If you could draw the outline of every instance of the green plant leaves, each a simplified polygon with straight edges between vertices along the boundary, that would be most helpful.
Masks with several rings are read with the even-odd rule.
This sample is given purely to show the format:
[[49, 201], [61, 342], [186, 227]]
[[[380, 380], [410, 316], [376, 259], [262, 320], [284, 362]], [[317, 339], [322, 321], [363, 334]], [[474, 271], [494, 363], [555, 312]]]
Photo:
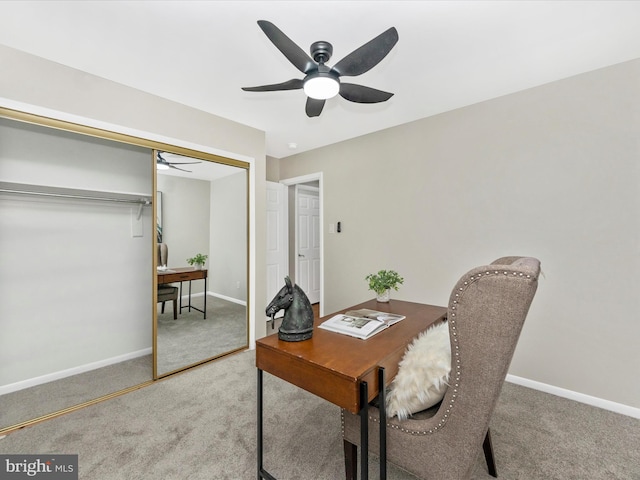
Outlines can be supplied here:
[[369, 283], [369, 289], [379, 294], [383, 293], [386, 289], [393, 289], [397, 291], [400, 284], [403, 284], [404, 280], [395, 270], [381, 270], [376, 274], [368, 274], [365, 278]]

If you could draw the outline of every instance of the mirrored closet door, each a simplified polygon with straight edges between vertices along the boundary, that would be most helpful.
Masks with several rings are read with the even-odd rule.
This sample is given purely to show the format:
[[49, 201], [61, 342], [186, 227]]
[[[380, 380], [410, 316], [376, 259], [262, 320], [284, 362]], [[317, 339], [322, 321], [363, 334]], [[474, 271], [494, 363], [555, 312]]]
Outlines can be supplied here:
[[[174, 154], [158, 150], [157, 193], [156, 212], [158, 242], [158, 292], [164, 301], [157, 303], [156, 341], [156, 376], [161, 377], [167, 374], [230, 352], [248, 347], [247, 308], [247, 180], [247, 169]], [[206, 258], [203, 265], [197, 265], [194, 261], [198, 254]], [[171, 292], [175, 298], [175, 313]]]
[[[247, 291], [247, 164], [219, 158], [213, 155], [20, 113], [0, 108], [0, 354], [0, 433], [150, 384], [155, 379], [248, 346], [246, 305]], [[189, 282], [170, 282], [179, 289], [178, 318], [165, 330], [157, 326], [164, 321], [157, 295], [158, 236], [156, 210], [162, 202], [163, 238], [169, 248], [169, 266], [194, 268], [185, 261], [197, 253], [208, 254], [206, 296], [203, 281], [191, 281], [191, 312], [189, 312]], [[240, 325], [197, 334], [210, 344], [194, 358], [193, 341], [179, 325], [197, 307], [221, 325], [225, 309], [209, 314], [209, 310], [222, 301], [241, 306]], [[191, 156], [198, 163], [188, 167], [219, 166], [214, 160], [230, 170], [213, 179], [190, 179], [203, 183], [192, 187], [175, 178], [156, 176], [158, 150]], [[173, 313], [171, 302], [165, 306], [165, 313]], [[155, 192], [164, 189], [160, 203]], [[228, 241], [237, 242], [241, 247], [227, 245]], [[207, 299], [206, 310], [198, 303]], [[228, 237], [230, 231], [243, 237]]]

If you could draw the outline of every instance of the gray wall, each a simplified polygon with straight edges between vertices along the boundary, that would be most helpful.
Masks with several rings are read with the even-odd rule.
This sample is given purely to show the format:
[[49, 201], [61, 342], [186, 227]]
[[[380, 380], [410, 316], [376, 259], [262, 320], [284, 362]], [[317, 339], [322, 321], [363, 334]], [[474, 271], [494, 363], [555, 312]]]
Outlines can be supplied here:
[[247, 274], [246, 251], [247, 241], [246, 204], [246, 172], [243, 171], [214, 181], [211, 187], [211, 254], [210, 261], [211, 277], [209, 283], [209, 290], [213, 293], [244, 302], [247, 300], [247, 287], [246, 280]]
[[[188, 267], [186, 260], [199, 252], [209, 256], [206, 265], [208, 269], [208, 292], [245, 303], [247, 299], [247, 230], [246, 171], [239, 169], [239, 172], [213, 181], [193, 179], [159, 174], [157, 186], [163, 197], [163, 242], [168, 244], [169, 252], [169, 267]], [[192, 293], [202, 293], [204, 285], [202, 281], [192, 282]]]
[[[189, 267], [186, 259], [194, 256], [198, 253], [209, 255], [210, 246], [209, 229], [211, 204], [210, 199], [210, 181], [157, 174], [157, 189], [162, 192], [163, 242], [167, 244], [169, 256], [168, 267]], [[194, 281], [192, 285], [192, 293], [201, 293], [204, 289], [204, 281]], [[184, 296], [187, 292], [185, 283]]]
[[[510, 370], [513, 375], [633, 407], [640, 407], [640, 382], [636, 381], [640, 355], [636, 340], [640, 338], [639, 305], [640, 227], [639, 164], [640, 120], [640, 60], [635, 60], [280, 160], [280, 180], [322, 171], [324, 184], [325, 314], [372, 297], [364, 280], [365, 275], [383, 268], [393, 268], [405, 277], [405, 284], [392, 297], [446, 306], [452, 284], [469, 269], [504, 255], [531, 255], [541, 259], [544, 272]], [[328, 234], [328, 224], [342, 221], [343, 233]]]

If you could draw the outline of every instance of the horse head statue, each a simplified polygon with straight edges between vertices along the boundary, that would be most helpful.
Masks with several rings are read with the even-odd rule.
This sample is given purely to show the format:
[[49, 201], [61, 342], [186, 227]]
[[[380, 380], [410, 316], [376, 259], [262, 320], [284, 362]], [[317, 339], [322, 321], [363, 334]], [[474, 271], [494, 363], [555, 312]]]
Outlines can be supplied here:
[[269, 304], [266, 309], [266, 315], [271, 317], [271, 323], [273, 328], [274, 317], [276, 313], [281, 310], [285, 311], [282, 323], [279, 329], [278, 334], [279, 339], [287, 341], [300, 341], [310, 339], [313, 333], [313, 323], [314, 317], [312, 308], [309, 299], [301, 288], [292, 282], [288, 276], [285, 279], [285, 284]]

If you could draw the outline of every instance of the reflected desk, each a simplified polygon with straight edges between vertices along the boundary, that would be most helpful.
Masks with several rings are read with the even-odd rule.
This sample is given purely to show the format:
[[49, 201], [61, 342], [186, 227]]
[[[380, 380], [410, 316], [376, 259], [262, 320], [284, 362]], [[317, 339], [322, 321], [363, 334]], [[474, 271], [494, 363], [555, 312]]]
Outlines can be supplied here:
[[[380, 385], [388, 385], [398, 372], [398, 365], [408, 344], [420, 333], [433, 324], [446, 318], [447, 308], [395, 300], [383, 304], [372, 300], [341, 311], [364, 308], [405, 315], [406, 318], [368, 339], [364, 340], [318, 328], [319, 324], [335, 314], [315, 320], [312, 339], [299, 342], [279, 341], [277, 333], [256, 341], [256, 365], [258, 373], [258, 479], [275, 479], [263, 467], [263, 401], [262, 396], [264, 371], [306, 390], [361, 417], [361, 479], [368, 480], [368, 405], [380, 392], [380, 403], [384, 406], [384, 391]], [[381, 478], [386, 478], [386, 429], [381, 428]], [[355, 455], [352, 451], [348, 452], [353, 462]], [[381, 408], [381, 419], [384, 419], [384, 408]]]
[[[206, 319], [207, 283], [208, 269], [197, 270], [192, 267], [182, 267], [178, 268], [171, 268], [164, 271], [157, 271], [157, 281], [158, 285], [163, 284], [175, 283], [180, 282], [179, 307], [179, 311], [181, 312], [183, 308], [188, 308], [189, 313], [192, 308], [204, 314], [204, 319]], [[201, 310], [191, 305], [191, 281], [202, 279], [204, 280], [204, 308]], [[189, 281], [189, 288], [188, 305], [182, 306], [182, 282]]]

